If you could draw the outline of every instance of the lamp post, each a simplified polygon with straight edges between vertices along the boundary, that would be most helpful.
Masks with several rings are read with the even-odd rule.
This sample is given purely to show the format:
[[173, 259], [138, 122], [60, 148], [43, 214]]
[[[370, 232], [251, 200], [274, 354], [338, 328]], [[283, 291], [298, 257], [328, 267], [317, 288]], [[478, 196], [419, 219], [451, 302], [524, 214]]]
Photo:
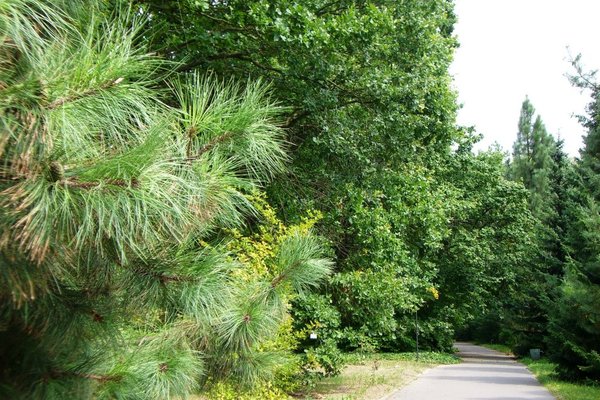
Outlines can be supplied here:
[[418, 317], [418, 310], [415, 310], [415, 325], [416, 345], [416, 361], [419, 361], [419, 336]]

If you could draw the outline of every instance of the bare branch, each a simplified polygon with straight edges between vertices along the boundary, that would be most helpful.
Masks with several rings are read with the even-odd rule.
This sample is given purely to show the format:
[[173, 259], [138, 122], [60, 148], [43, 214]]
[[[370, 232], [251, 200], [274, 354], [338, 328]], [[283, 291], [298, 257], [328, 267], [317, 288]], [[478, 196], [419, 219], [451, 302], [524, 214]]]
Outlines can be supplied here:
[[208, 60], [234, 59], [251, 63], [257, 67], [263, 70], [270, 71], [283, 75], [285, 71], [282, 69], [277, 68], [270, 65], [261, 64], [261, 63], [249, 57], [247, 52], [240, 52], [238, 53], [226, 53], [209, 56], [203, 59], [198, 59], [185, 64], [183, 64], [179, 67], [179, 71], [189, 71], [194, 69], [204, 64]]
[[281, 126], [283, 128], [289, 128], [296, 124], [299, 120], [310, 114], [307, 110], [297, 110], [292, 113]]

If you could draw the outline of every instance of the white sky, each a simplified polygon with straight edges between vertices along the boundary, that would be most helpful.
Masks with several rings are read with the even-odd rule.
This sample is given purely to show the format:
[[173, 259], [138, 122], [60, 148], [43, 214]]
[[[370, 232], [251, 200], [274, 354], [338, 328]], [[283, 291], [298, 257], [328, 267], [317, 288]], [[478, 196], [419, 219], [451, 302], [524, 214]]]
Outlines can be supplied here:
[[484, 139], [477, 145], [476, 149], [485, 149], [496, 141], [506, 150], [512, 152], [512, 144], [516, 138], [518, 120], [521, 104], [527, 95], [544, 122], [549, 132], [564, 139], [566, 152], [576, 157], [582, 144], [583, 129], [572, 115], [584, 113], [585, 106], [589, 101], [589, 96], [572, 87], [564, 75], [573, 71], [567, 60], [569, 52], [574, 55], [581, 53], [585, 70], [600, 69], [600, 0], [455, 0], [455, 9], [458, 19], [455, 29], [460, 45], [450, 72], [454, 75], [454, 85], [459, 93], [459, 102], [463, 104], [458, 116], [459, 125], [476, 126], [476, 131], [484, 135]]

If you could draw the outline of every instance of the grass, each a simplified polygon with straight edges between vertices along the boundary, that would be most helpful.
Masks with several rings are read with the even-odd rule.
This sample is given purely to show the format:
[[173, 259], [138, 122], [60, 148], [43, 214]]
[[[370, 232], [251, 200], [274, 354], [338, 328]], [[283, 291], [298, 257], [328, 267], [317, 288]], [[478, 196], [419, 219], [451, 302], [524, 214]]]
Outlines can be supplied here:
[[564, 381], [559, 378], [555, 371], [555, 364], [546, 359], [534, 360], [528, 357], [519, 360], [523, 363], [534, 373], [539, 381], [559, 400], [596, 400], [600, 399], [600, 385], [596, 384], [588, 384]]
[[513, 355], [511, 348], [507, 345], [494, 343], [495, 344], [482, 344], [476, 343], [478, 344], [489, 349], [493, 350], [509, 355]]
[[[416, 361], [416, 353], [412, 352], [407, 353], [348, 353], [344, 355], [346, 363], [351, 364], [357, 364], [363, 362], [378, 360], [395, 361]], [[419, 362], [429, 364], [452, 364], [459, 363], [460, 359], [452, 354], [433, 352], [419, 352]]]
[[421, 352], [417, 362], [415, 353], [345, 353], [344, 358], [346, 365], [339, 376], [323, 379], [317, 382], [314, 388], [305, 388], [291, 397], [280, 392], [255, 390], [247, 393], [239, 393], [232, 385], [222, 384], [217, 384], [208, 391], [190, 398], [196, 400], [287, 400], [299, 399], [306, 400], [371, 400], [380, 399], [398, 388], [406, 385], [427, 369], [442, 364], [460, 363], [460, 359], [453, 355], [441, 353], [427, 352]]
[[[559, 400], [596, 400], [600, 399], [600, 384], [588, 384], [561, 380], [555, 372], [556, 365], [547, 359], [533, 360], [527, 356], [518, 360], [527, 366], [531, 372], [535, 375], [540, 383], [544, 386]], [[481, 346], [507, 354], [513, 354], [508, 346], [501, 344], [481, 344]]]
[[452, 355], [439, 353], [424, 352], [419, 354], [419, 361], [416, 361], [415, 353], [399, 353], [349, 354], [345, 356], [348, 364], [339, 376], [325, 379], [317, 383], [315, 389], [306, 394], [304, 399], [313, 399], [362, 400], [379, 399], [398, 388], [406, 385], [427, 369], [442, 364], [458, 363], [459, 359]]

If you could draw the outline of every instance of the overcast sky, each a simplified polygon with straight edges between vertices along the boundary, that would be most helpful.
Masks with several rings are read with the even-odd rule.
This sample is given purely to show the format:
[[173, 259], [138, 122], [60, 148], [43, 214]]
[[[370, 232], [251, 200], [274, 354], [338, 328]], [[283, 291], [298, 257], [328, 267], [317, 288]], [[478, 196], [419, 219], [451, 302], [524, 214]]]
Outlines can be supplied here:
[[459, 111], [458, 122], [462, 125], [473, 126], [485, 137], [477, 148], [484, 149], [496, 141], [509, 152], [516, 137], [518, 120], [521, 104], [527, 95], [544, 122], [549, 132], [564, 139], [566, 152], [575, 157], [582, 143], [583, 130], [572, 114], [581, 114], [589, 100], [587, 93], [571, 86], [564, 74], [573, 71], [568, 62], [568, 54], [582, 54], [583, 65], [588, 69], [600, 69], [600, 0], [455, 0], [455, 9], [458, 19], [455, 31], [460, 43], [451, 72], [454, 76], [454, 84], [459, 93], [459, 101], [464, 107]]

